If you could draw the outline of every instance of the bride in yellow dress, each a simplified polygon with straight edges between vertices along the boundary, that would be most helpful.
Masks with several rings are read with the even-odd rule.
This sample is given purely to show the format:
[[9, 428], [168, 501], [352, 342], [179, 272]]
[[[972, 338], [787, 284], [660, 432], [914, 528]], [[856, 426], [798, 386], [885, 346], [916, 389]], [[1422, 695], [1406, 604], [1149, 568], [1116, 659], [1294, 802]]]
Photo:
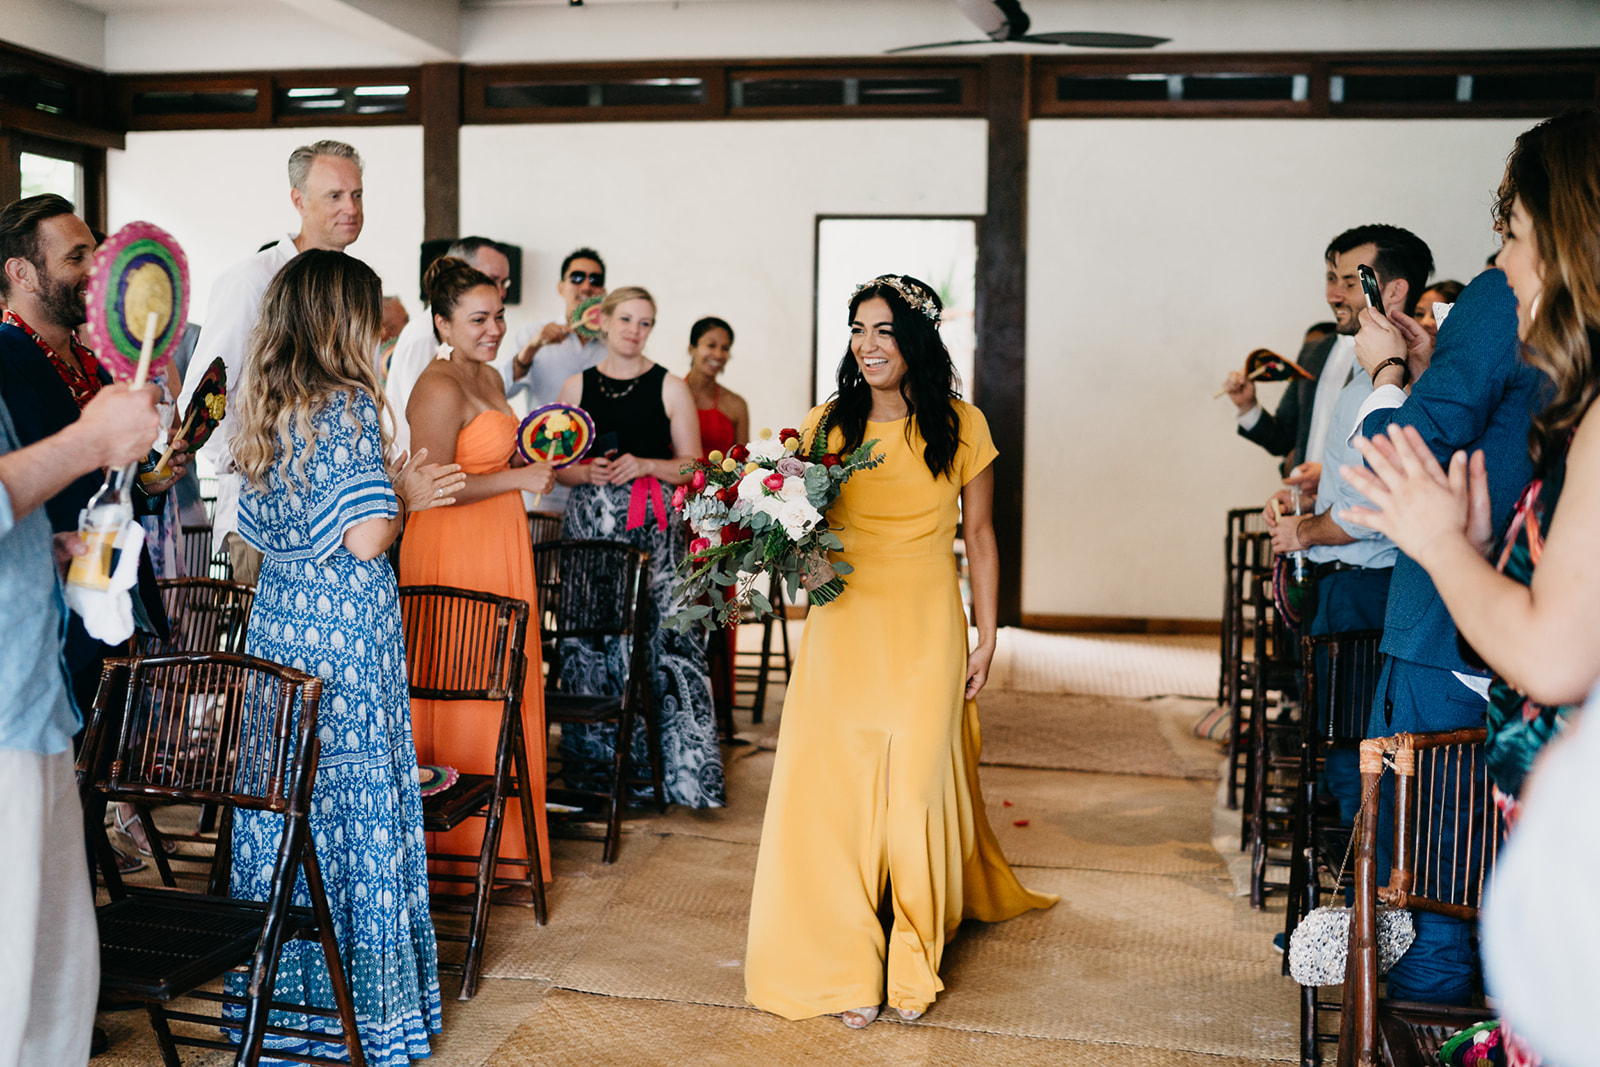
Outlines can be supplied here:
[[[793, 1020], [838, 1012], [852, 1029], [869, 1025], [885, 1000], [907, 1020], [920, 1017], [943, 988], [938, 972], [945, 947], [965, 917], [994, 923], [1057, 901], [1019, 885], [989, 826], [978, 782], [979, 735], [975, 699], [987, 678], [996, 643], [998, 557], [991, 516], [995, 450], [983, 414], [954, 396], [954, 368], [937, 330], [941, 304], [931, 288], [911, 277], [885, 275], [861, 286], [850, 301], [851, 345], [839, 368], [836, 400], [811, 412], [804, 431], [807, 447], [820, 431], [836, 454], [876, 438], [885, 462], [848, 480], [828, 516], [844, 545], [838, 556], [853, 567], [840, 599], [811, 609], [788, 691], [757, 865], [745, 964], [747, 999], [755, 1006]], [[953, 547], [957, 518], [963, 518], [979, 644], [969, 652]], [[879, 914], [887, 891], [894, 916], [887, 938]]]

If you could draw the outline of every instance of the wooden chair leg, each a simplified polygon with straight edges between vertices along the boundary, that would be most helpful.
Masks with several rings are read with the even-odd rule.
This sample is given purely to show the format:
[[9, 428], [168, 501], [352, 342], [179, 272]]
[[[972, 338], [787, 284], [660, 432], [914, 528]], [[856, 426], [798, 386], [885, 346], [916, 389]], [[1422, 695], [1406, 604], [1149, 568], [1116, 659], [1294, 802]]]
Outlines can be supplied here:
[[[364, 1053], [361, 1045], [352, 997], [338, 948], [336, 934], [312, 837], [307, 833], [301, 858], [301, 866], [306, 876], [306, 884], [318, 930], [318, 938], [329, 974], [331, 988], [343, 1032], [344, 1044], [352, 1067], [365, 1067]], [[270, 982], [264, 987], [269, 1000], [272, 989]]]
[[1251, 865], [1250, 900], [1252, 908], [1259, 910], [1264, 908], [1267, 836], [1266, 813], [1266, 788], [1268, 764], [1265, 695], [1259, 684], [1252, 698], [1252, 717], [1257, 727], [1251, 735], [1251, 773], [1250, 810], [1248, 820], [1250, 841]]
[[1321, 1067], [1321, 1051], [1318, 1036], [1318, 997], [1320, 990], [1315, 986], [1300, 987], [1300, 1059], [1301, 1067]]
[[631, 707], [625, 707], [618, 721], [612, 781], [612, 793], [602, 861], [608, 864], [615, 862], [620, 843], [620, 827], [624, 808], [627, 802], [627, 766], [631, 753], [631, 742], [634, 713]]
[[513, 723], [514, 736], [512, 744], [512, 755], [515, 777], [511, 786], [516, 792], [521, 809], [525, 850], [528, 858], [528, 877], [536, 924], [542, 926], [547, 924], [547, 899], [539, 846], [537, 815], [531, 792], [531, 765], [519, 713]]
[[480, 846], [472, 910], [470, 915], [459, 1000], [468, 1001], [475, 997], [482, 961], [482, 954], [487, 935], [489, 915], [492, 904], [492, 892], [497, 871], [498, 850], [507, 796], [498, 788], [485, 816], [485, 830]]
[[146, 1008], [162, 1054], [164, 1067], [183, 1067], [162, 1005], [152, 1002], [147, 1002]]
[[771, 647], [773, 619], [770, 615], [762, 620], [762, 637], [760, 657], [757, 668], [756, 689], [753, 700], [752, 715], [752, 723], [761, 724], [764, 719], [764, 710], [770, 674], [769, 660]]

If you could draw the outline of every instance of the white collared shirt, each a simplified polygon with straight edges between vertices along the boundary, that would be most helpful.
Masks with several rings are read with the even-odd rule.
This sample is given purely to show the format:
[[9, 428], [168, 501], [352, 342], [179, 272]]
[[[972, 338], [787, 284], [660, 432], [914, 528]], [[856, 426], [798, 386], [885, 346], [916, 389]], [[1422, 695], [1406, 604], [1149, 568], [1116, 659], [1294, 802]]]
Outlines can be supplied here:
[[225, 534], [238, 530], [238, 501], [242, 480], [233, 463], [231, 441], [239, 420], [232, 417], [237, 410], [237, 398], [242, 395], [244, 367], [250, 336], [260, 317], [263, 296], [274, 277], [299, 252], [295, 245], [296, 234], [291, 234], [223, 272], [213, 284], [209, 297], [207, 317], [189, 365], [176, 410], [183, 412], [211, 363], [220, 355], [226, 370], [228, 410], [217, 430], [200, 451], [218, 470], [218, 494], [213, 521], [213, 547], [221, 551]]

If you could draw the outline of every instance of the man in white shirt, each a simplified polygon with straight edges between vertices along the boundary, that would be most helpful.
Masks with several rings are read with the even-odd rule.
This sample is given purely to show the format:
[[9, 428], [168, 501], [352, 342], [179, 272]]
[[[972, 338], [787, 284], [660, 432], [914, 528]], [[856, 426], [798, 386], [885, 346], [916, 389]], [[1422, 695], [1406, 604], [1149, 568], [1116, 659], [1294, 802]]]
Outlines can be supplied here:
[[[502, 349], [514, 354], [508, 365], [500, 367], [508, 379], [508, 397], [520, 397], [529, 410], [555, 402], [566, 379], [597, 365], [607, 354], [603, 339], [585, 341], [570, 326], [573, 311], [587, 299], [605, 294], [605, 266], [598, 252], [585, 246], [570, 253], [562, 263], [557, 289], [563, 300], [566, 313], [562, 321], [519, 329], [512, 344]], [[564, 511], [569, 489], [558, 484], [544, 499], [541, 506], [547, 510]]]
[[[431, 309], [425, 308], [423, 313], [407, 323], [395, 344], [390, 361], [386, 390], [395, 418], [394, 444], [397, 450], [409, 451], [410, 443], [406, 408], [415, 384], [430, 362], [437, 357], [440, 342], [435, 333]], [[475, 236], [457, 239], [443, 255], [464, 260], [496, 282], [503, 299], [509, 284], [511, 273], [510, 261], [497, 242], [485, 237]], [[510, 360], [496, 360], [497, 369], [509, 380]]]
[[[209, 365], [220, 356], [226, 368], [231, 416], [235, 400], [248, 385], [242, 379], [249, 339], [257, 323], [265, 290], [281, 268], [298, 253], [312, 248], [342, 251], [359, 237], [364, 223], [361, 157], [353, 147], [340, 141], [325, 140], [294, 149], [287, 162], [291, 201], [302, 220], [299, 233], [285, 237], [225, 271], [212, 286], [206, 320], [179, 398], [179, 411], [184, 410]], [[236, 582], [255, 583], [262, 557], [238, 535], [238, 502], [242, 479], [232, 461], [231, 442], [237, 421], [227, 416], [201, 451], [218, 471], [218, 495], [213, 522], [213, 546], [228, 550]]]

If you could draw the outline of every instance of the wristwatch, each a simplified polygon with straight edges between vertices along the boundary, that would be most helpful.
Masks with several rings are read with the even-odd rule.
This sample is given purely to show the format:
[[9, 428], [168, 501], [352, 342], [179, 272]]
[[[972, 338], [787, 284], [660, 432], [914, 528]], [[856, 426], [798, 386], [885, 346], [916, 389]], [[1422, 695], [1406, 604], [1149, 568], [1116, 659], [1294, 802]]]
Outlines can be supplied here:
[[1402, 373], [1401, 386], [1406, 385], [1410, 379], [1410, 370], [1407, 360], [1402, 357], [1392, 357], [1380, 363], [1373, 371], [1372, 378], [1375, 383], [1377, 377], [1382, 371], [1391, 366], [1400, 366]]

